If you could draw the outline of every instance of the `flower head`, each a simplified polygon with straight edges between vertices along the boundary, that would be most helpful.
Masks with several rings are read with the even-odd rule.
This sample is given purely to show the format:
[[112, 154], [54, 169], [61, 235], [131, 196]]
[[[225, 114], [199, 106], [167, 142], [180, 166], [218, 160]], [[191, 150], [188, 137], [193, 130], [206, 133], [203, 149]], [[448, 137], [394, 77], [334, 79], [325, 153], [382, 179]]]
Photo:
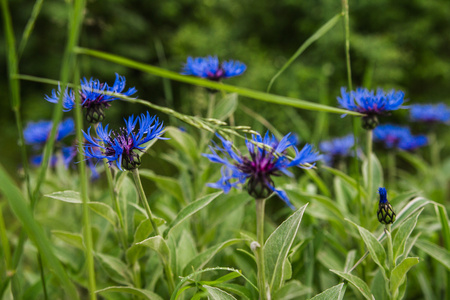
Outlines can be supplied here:
[[335, 138], [331, 140], [327, 141], [321, 142], [318, 148], [324, 153], [323, 158], [326, 164], [332, 166], [336, 164], [336, 162], [346, 157], [353, 156], [351, 149], [354, 145], [354, 136], [352, 134], [339, 138]]
[[187, 61], [184, 66], [181, 73], [183, 75], [190, 75], [199, 77], [204, 78], [215, 81], [219, 81], [223, 78], [228, 78], [240, 75], [246, 70], [246, 65], [238, 61], [228, 60], [230, 61], [225, 61], [220, 64], [217, 56], [210, 56], [206, 57], [201, 57], [193, 58], [188, 56]]
[[428, 142], [426, 136], [422, 135], [414, 136], [408, 127], [404, 127], [396, 125], [388, 124], [377, 126], [374, 131], [374, 140], [376, 141], [383, 142], [386, 147], [390, 149], [395, 148], [408, 151], [412, 151], [427, 144]]
[[[212, 154], [202, 154], [212, 162], [223, 164], [221, 171], [222, 175], [218, 182], [209, 185], [210, 187], [223, 189], [225, 193], [229, 192], [231, 188], [235, 188], [247, 182], [247, 189], [250, 195], [257, 199], [267, 198], [273, 192], [275, 193], [293, 209], [293, 207], [284, 191], [275, 188], [274, 183], [271, 176], [279, 176], [282, 174], [292, 176], [292, 173], [287, 170], [289, 167], [296, 166], [302, 168], [311, 168], [321, 157], [318, 153], [314, 151], [311, 145], [306, 144], [300, 152], [295, 145], [297, 140], [293, 135], [288, 134], [279, 141], [271, 134], [267, 132], [263, 139], [260, 135], [252, 135], [252, 141], [247, 140], [246, 145], [250, 156], [242, 155], [239, 151], [235, 152], [232, 142], [225, 139], [217, 133], [217, 137], [222, 141], [222, 146], [210, 147]], [[286, 156], [286, 152], [289, 147], [292, 147], [296, 154], [293, 160], [289, 160]]]
[[429, 104], [416, 104], [410, 106], [410, 116], [411, 120], [416, 122], [435, 123], [445, 123], [450, 124], [450, 108], [443, 103], [440, 103], [435, 105]]
[[380, 196], [379, 205], [377, 212], [377, 216], [380, 223], [385, 224], [390, 224], [394, 223], [396, 219], [396, 215], [391, 205], [387, 199], [387, 192], [385, 188], [381, 186], [378, 190]]
[[381, 115], [388, 111], [391, 111], [399, 109], [403, 103], [404, 99], [404, 92], [392, 90], [386, 93], [379, 87], [376, 92], [363, 88], [359, 88], [355, 91], [347, 92], [345, 87], [341, 87], [341, 97], [338, 97], [338, 101], [340, 106], [348, 110], [355, 111], [364, 114], [363, 121], [363, 128], [368, 129], [374, 129], [378, 124], [377, 115]]
[[[41, 145], [45, 143], [49, 137], [52, 127], [53, 121], [39, 121], [37, 122], [29, 122], [25, 128], [23, 132], [25, 141], [26, 144]], [[74, 122], [72, 118], [67, 118], [58, 125], [56, 137], [56, 141], [59, 141], [75, 132], [75, 126]]]
[[[130, 116], [125, 122], [125, 126], [116, 132], [108, 129], [109, 125], [104, 126], [100, 123], [97, 128], [97, 134], [98, 138], [90, 136], [90, 127], [87, 132], [83, 132], [86, 142], [84, 146], [84, 153], [87, 158], [92, 158], [101, 159], [105, 158], [111, 163], [116, 162], [117, 167], [121, 170], [131, 170], [137, 168], [140, 164], [140, 158], [139, 153], [145, 149], [144, 145], [154, 139], [166, 139], [161, 137], [164, 132], [164, 127], [162, 122], [155, 116], [151, 117], [147, 111], [147, 114], [142, 114], [138, 117]], [[139, 129], [135, 128], [138, 123]]]
[[[86, 118], [88, 122], [95, 123], [103, 121], [105, 116], [103, 110], [111, 105], [110, 102], [120, 98], [110, 94], [113, 93], [121, 94], [125, 96], [130, 96], [136, 93], [137, 91], [134, 87], [130, 88], [124, 93], [126, 78], [116, 73], [116, 79], [113, 85], [111, 87], [106, 83], [102, 83], [97, 79], [90, 78], [89, 80], [83, 77], [80, 81], [81, 85], [79, 92], [82, 107], [86, 109]], [[66, 88], [63, 95], [61, 95], [61, 88], [59, 85], [57, 91], [52, 89], [52, 96], [45, 95], [45, 99], [50, 102], [54, 103], [58, 103], [60, 97], [62, 97], [64, 111], [68, 111], [72, 110], [75, 104], [75, 94], [72, 89]]]

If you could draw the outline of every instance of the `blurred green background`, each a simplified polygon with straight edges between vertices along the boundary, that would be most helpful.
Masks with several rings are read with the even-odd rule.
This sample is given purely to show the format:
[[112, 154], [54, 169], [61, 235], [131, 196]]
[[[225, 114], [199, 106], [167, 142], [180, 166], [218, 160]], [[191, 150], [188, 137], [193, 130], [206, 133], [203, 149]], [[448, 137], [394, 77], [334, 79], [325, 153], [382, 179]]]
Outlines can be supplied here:
[[[140, 1], [122, 0], [99, 1], [89, 0], [86, 7], [80, 46], [112, 53], [178, 72], [188, 56], [218, 55], [220, 59], [235, 59], [246, 63], [248, 68], [244, 75], [227, 81], [227, 83], [264, 91], [272, 77], [294, 53], [301, 44], [326, 22], [341, 11], [341, 2], [336, 0], [306, 1], [282, 0], [274, 1], [190, 0]], [[427, 102], [449, 102], [450, 88], [450, 5], [449, 0], [380, 0], [376, 1], [349, 1], [350, 11], [352, 76], [354, 86], [393, 88], [404, 90], [408, 103]], [[342, 17], [340, 22], [317, 42], [307, 49], [277, 80], [272, 88], [271, 93], [337, 106], [336, 98], [340, 93], [339, 88], [347, 84], [344, 45], [344, 26]], [[34, 30], [22, 55], [19, 68], [20, 73], [58, 80], [67, 31], [68, 7], [66, 1], [44, 1]], [[81, 75], [113, 83], [116, 72], [127, 77], [127, 86], [136, 86], [139, 97], [163, 106], [171, 106], [185, 114], [204, 114], [207, 99], [203, 89], [171, 81], [172, 100], [164, 91], [162, 79], [88, 57], [80, 57]], [[296, 132], [304, 141], [317, 143], [322, 137], [346, 135], [351, 129], [351, 119], [332, 114], [327, 114], [328, 126], [319, 129], [315, 126], [319, 113], [307, 112], [240, 97], [241, 103], [257, 112], [275, 125], [281, 133]], [[1, 73], [0, 100], [0, 155], [2, 163], [14, 174], [20, 164], [15, 123], [10, 106], [6, 76], [5, 42], [3, 37], [0, 46], [0, 67]], [[44, 95], [50, 93], [54, 86], [31, 82], [21, 81], [22, 111], [24, 122], [51, 118], [53, 105], [44, 100]], [[17, 41], [19, 42], [35, 1], [18, 0], [9, 2]], [[121, 117], [142, 112], [143, 108], [116, 101], [108, 112], [106, 122], [122, 124]], [[235, 115], [240, 125], [250, 125], [259, 131], [264, 128], [239, 108]], [[407, 124], [407, 111], [394, 112], [389, 121]], [[450, 140], [447, 126], [441, 126], [441, 139]], [[158, 49], [164, 49], [166, 62], [162, 57]], [[422, 128], [415, 128], [414, 133], [419, 133]], [[160, 116], [168, 123], [168, 116]]]

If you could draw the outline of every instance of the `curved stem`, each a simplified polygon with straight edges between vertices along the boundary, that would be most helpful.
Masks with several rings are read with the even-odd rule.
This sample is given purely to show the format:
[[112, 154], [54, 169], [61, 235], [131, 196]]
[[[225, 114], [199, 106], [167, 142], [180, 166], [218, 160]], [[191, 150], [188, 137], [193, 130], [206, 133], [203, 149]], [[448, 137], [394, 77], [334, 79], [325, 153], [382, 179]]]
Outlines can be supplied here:
[[153, 218], [153, 215], [144, 192], [142, 184], [140, 179], [139, 172], [137, 168], [136, 168], [132, 170], [133, 177], [135, 181], [136, 187], [138, 191], [141, 201], [147, 213], [147, 216], [151, 223], [154, 231], [156, 235], [161, 235], [157, 226]]
[[372, 192], [373, 188], [373, 184], [372, 163], [372, 150], [373, 144], [372, 140], [373, 136], [373, 130], [367, 130], [367, 158], [368, 164], [367, 173], [367, 199], [366, 208], [368, 215], [370, 214], [370, 210], [372, 206], [372, 199], [373, 197]]
[[268, 299], [266, 289], [265, 271], [264, 250], [264, 217], [265, 199], [256, 199], [256, 215], [257, 227], [256, 229], [257, 241], [259, 245], [256, 249], [257, 266], [258, 280], [258, 285], [260, 297], [261, 300], [265, 300]]

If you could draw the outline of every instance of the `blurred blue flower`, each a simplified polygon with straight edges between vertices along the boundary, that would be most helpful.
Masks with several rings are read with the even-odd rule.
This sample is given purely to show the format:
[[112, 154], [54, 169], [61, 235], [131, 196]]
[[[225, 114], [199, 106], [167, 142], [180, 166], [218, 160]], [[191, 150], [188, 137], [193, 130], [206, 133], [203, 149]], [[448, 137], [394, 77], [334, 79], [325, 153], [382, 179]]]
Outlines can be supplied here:
[[223, 78], [228, 78], [240, 75], [246, 70], [246, 65], [238, 61], [225, 61], [220, 64], [217, 56], [210, 56], [206, 57], [201, 57], [193, 58], [188, 56], [187, 61], [184, 66], [181, 73], [183, 75], [190, 75], [208, 79], [210, 80], [217, 81], [221, 80]]
[[[116, 78], [114, 83], [111, 87], [106, 83], [102, 83], [97, 79], [90, 78], [88, 81], [85, 77], [80, 80], [81, 88], [79, 91], [81, 103], [82, 107], [86, 109], [86, 119], [91, 123], [95, 123], [103, 121], [105, 115], [104, 114], [103, 109], [107, 108], [111, 105], [110, 102], [116, 100], [121, 99], [109, 93], [114, 93], [121, 94], [125, 96], [130, 96], [136, 93], [137, 91], [134, 87], [130, 88], [124, 93], [126, 78], [116, 73]], [[68, 88], [64, 91], [64, 95], [61, 95], [61, 88], [59, 84], [57, 91], [52, 89], [52, 96], [45, 95], [45, 99], [50, 102], [54, 103], [58, 103], [60, 97], [62, 97], [64, 111], [68, 111], [72, 110], [75, 104], [75, 94], [73, 90]]]
[[443, 103], [440, 103], [435, 105], [429, 104], [416, 104], [410, 106], [410, 116], [411, 120], [417, 122], [436, 123], [440, 122], [450, 124], [450, 108]]
[[[144, 145], [154, 139], [167, 139], [160, 136], [164, 133], [164, 127], [162, 122], [155, 116], [151, 117], [147, 111], [147, 114], [142, 114], [138, 117], [130, 116], [125, 122], [126, 126], [116, 132], [108, 130], [109, 124], [104, 127], [99, 123], [96, 131], [99, 138], [91, 137], [90, 128], [88, 129], [87, 133], [83, 132], [86, 142], [84, 146], [84, 153], [87, 158], [101, 159], [106, 158], [111, 163], [116, 162], [117, 167], [121, 170], [131, 170], [137, 168], [140, 164], [140, 158], [139, 153], [145, 149]], [[136, 124], [139, 124], [139, 129], [136, 131]]]
[[319, 148], [323, 154], [323, 159], [327, 165], [332, 166], [336, 165], [338, 161], [346, 157], [353, 156], [354, 152], [350, 150], [354, 145], [354, 137], [352, 133], [348, 135], [340, 138], [335, 138], [328, 141], [324, 141], [320, 143]]
[[[208, 186], [224, 190], [225, 194], [229, 192], [231, 188], [236, 188], [240, 185], [244, 185], [248, 179], [247, 188], [250, 195], [257, 199], [267, 198], [273, 192], [275, 193], [292, 208], [294, 208], [290, 202], [286, 193], [282, 190], [275, 188], [274, 183], [271, 176], [279, 176], [283, 174], [293, 176], [287, 169], [290, 167], [295, 166], [306, 169], [314, 166], [315, 162], [321, 158], [318, 152], [315, 152], [311, 145], [306, 144], [300, 152], [295, 145], [297, 140], [293, 135], [288, 134], [279, 141], [271, 134], [268, 131], [263, 139], [260, 135], [252, 135], [252, 141], [247, 140], [246, 145], [250, 156], [244, 156], [238, 151], [233, 150], [233, 143], [216, 134], [222, 143], [222, 147], [215, 145], [215, 147], [210, 147], [212, 154], [202, 154], [212, 162], [223, 164], [221, 171], [222, 176], [218, 182], [210, 184]], [[286, 157], [286, 151], [290, 146], [297, 153], [292, 161]]]
[[404, 92], [392, 90], [386, 93], [380, 88], [378, 88], [376, 94], [374, 91], [363, 88], [359, 88], [355, 91], [347, 92], [345, 87], [341, 87], [341, 97], [338, 97], [338, 101], [341, 107], [346, 109], [364, 114], [363, 120], [363, 128], [368, 129], [374, 129], [378, 124], [377, 115], [381, 115], [388, 111], [398, 110], [404, 102]]
[[[29, 122], [26, 126], [23, 133], [26, 144], [39, 145], [44, 144], [47, 140], [50, 134], [52, 127], [52, 121], [39, 121], [37, 122]], [[67, 118], [58, 125], [56, 137], [56, 142], [61, 140], [69, 135], [74, 134], [75, 130], [75, 126], [74, 122], [72, 118]]]
[[384, 124], [386, 125], [381, 125], [374, 129], [374, 138], [375, 141], [383, 142], [386, 147], [390, 149], [395, 148], [408, 151], [412, 151], [427, 144], [428, 142], [427, 137], [422, 135], [414, 136], [408, 127], [404, 127], [396, 125], [388, 124]]

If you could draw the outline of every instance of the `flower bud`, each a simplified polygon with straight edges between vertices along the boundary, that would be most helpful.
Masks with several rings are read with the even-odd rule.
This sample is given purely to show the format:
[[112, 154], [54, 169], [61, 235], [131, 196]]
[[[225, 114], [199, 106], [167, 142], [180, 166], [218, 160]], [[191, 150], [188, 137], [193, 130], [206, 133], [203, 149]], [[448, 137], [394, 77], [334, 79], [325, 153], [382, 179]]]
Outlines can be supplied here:
[[377, 216], [380, 223], [385, 224], [390, 224], [394, 223], [396, 219], [396, 215], [391, 205], [387, 199], [387, 193], [385, 188], [380, 187], [378, 190], [379, 192], [380, 198], [379, 205], [377, 213]]

